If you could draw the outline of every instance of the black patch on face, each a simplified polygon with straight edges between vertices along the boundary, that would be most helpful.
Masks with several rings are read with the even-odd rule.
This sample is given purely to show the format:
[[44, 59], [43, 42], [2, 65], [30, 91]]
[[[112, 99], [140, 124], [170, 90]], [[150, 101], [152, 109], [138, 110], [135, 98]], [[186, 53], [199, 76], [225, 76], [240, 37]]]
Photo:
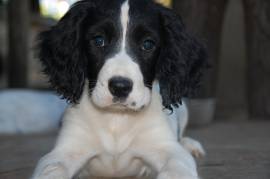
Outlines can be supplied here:
[[[152, 1], [138, 0], [129, 1], [130, 8], [129, 13], [130, 17], [127, 35], [128, 44], [127, 51], [128, 53], [139, 65], [144, 78], [144, 82], [147, 87], [151, 88], [153, 81], [155, 78], [155, 69], [156, 63], [160, 53], [160, 49], [162, 44], [161, 29], [158, 11], [155, 10], [155, 5]], [[148, 40], [154, 42], [154, 49], [146, 51], [143, 47], [144, 42]]]
[[[63, 98], [65, 98], [72, 103], [77, 103], [81, 96], [86, 79], [88, 79], [90, 84], [89, 88], [92, 90], [96, 83], [98, 73], [107, 58], [108, 58], [118, 50], [119, 37], [121, 33], [120, 24], [120, 18], [119, 20], [121, 6], [124, 0], [81, 0], [73, 5], [67, 13], [57, 24], [47, 31], [43, 32], [39, 35], [38, 55], [44, 67], [44, 72], [48, 75], [51, 84]], [[97, 48], [92, 44], [93, 38], [97, 35], [101, 35], [105, 37], [107, 43], [104, 48]]]
[[[97, 77], [100, 70], [104, 64], [106, 60], [110, 58], [120, 50], [121, 36], [121, 23], [119, 18], [121, 11], [121, 6], [124, 0], [113, 1], [109, 0], [100, 0], [99, 4], [95, 10], [90, 12], [88, 17], [86, 18], [84, 26], [85, 32], [84, 31], [85, 36], [83, 44], [84, 50], [86, 53], [88, 65], [87, 63], [87, 75], [89, 82], [89, 87], [91, 93], [96, 84]], [[97, 47], [94, 41], [96, 36], [100, 36], [104, 38], [105, 42], [104, 47]]]
[[[188, 34], [179, 16], [170, 10], [152, 1], [140, 0], [130, 0], [130, 22], [128, 32], [128, 52], [140, 66], [144, 79], [145, 85], [149, 87], [152, 85], [154, 79], [158, 79], [160, 86], [160, 92], [162, 96], [164, 107], [172, 110], [172, 106], [178, 107], [181, 102], [182, 97], [192, 95], [198, 87], [202, 75], [202, 71], [207, 65], [207, 56], [204, 46], [198, 42], [195, 38]], [[148, 39], [155, 42], [155, 48], [150, 51], [142, 50], [142, 43]]]

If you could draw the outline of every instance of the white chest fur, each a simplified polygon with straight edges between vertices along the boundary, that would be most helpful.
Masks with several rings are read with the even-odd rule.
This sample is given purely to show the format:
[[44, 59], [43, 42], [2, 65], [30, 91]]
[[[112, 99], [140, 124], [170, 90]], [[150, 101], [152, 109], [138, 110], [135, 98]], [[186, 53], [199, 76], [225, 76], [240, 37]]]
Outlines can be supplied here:
[[97, 131], [97, 135], [99, 139], [99, 151], [97, 156], [92, 159], [87, 167], [91, 171], [91, 175], [107, 177], [112, 176], [116, 177], [131, 176], [138, 174], [142, 169], [143, 165], [141, 161], [137, 159], [132, 152], [133, 146], [136, 139], [136, 124], [134, 124], [128, 116], [124, 115], [120, 117], [118, 116], [112, 115], [104, 124], [103, 130]]
[[192, 176], [197, 179], [196, 165], [190, 154], [178, 143], [176, 134], [168, 117], [163, 111], [159, 93], [153, 91], [150, 105], [141, 111], [137, 112], [125, 111], [119, 112], [106, 109], [99, 109], [94, 106], [86, 91], [78, 105], [69, 107], [65, 113], [63, 125], [54, 150], [41, 159], [32, 178], [36, 179], [40, 175], [56, 175], [56, 178], [72, 178], [79, 170], [82, 176], [107, 177], [123, 177], [146, 176], [146, 178], [153, 178], [148, 176], [154, 174], [166, 173], [172, 169], [180, 174], [179, 176]]
[[87, 169], [91, 170], [91, 174], [95, 176], [112, 176], [116, 177], [131, 176], [145, 171], [146, 166], [140, 159], [136, 157], [147, 145], [153, 145], [163, 140], [177, 140], [170, 127], [166, 116], [162, 111], [161, 99], [158, 93], [153, 92], [152, 97], [151, 104], [143, 110], [139, 112], [129, 111], [112, 111], [96, 108], [91, 102], [88, 95], [84, 94], [80, 104], [67, 110], [63, 129], [60, 136], [65, 136], [65, 139], [69, 134], [67, 133], [74, 132], [69, 136], [74, 136], [75, 131], [85, 139], [80, 139], [88, 148], [95, 151], [95, 156], [88, 162]]

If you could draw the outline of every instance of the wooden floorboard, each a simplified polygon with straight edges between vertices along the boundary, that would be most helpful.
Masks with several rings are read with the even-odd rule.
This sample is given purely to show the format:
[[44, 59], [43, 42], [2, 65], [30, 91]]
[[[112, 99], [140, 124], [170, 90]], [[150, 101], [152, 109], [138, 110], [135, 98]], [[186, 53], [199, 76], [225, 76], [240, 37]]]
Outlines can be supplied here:
[[[255, 122], [250, 121], [248, 122], [244, 121], [232, 122], [228, 121], [226, 122], [218, 122], [202, 128], [192, 129], [188, 130], [189, 135], [201, 141], [205, 147], [207, 152], [205, 159], [198, 161], [199, 171], [203, 179], [270, 179], [270, 122], [263, 121]], [[0, 137], [0, 179], [27, 179], [29, 178], [38, 159], [52, 148], [55, 140], [55, 134], [49, 134], [47, 135], [25, 136], [4, 136]]]
[[270, 179], [270, 122], [253, 122], [221, 122], [214, 124], [202, 129], [192, 130], [188, 132], [192, 136], [202, 142], [206, 149], [207, 155], [205, 159], [199, 161], [199, 169], [203, 179]]

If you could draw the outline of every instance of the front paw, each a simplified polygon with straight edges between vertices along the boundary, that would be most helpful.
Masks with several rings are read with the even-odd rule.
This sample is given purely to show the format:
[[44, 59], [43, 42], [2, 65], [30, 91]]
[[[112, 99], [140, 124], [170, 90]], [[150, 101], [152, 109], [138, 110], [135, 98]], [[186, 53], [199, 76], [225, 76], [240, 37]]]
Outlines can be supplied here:
[[51, 164], [44, 167], [45, 168], [37, 169], [37, 170], [33, 176], [32, 179], [71, 179], [68, 176], [68, 172], [64, 166], [60, 164]]
[[158, 175], [157, 179], [199, 179], [199, 177], [197, 176], [192, 176], [184, 175], [177, 173], [169, 172], [171, 173], [166, 172], [164, 173], [162, 173]]
[[183, 147], [189, 151], [194, 157], [198, 159], [203, 158], [206, 154], [206, 153], [203, 147], [200, 142], [197, 141], [193, 139], [188, 137], [185, 137], [181, 139], [181, 143]]

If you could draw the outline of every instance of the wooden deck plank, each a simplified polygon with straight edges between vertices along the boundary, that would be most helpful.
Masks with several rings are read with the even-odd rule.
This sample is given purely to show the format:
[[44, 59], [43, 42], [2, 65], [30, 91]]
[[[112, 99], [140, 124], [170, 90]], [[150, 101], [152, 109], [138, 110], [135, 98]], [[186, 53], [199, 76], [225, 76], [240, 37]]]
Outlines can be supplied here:
[[[265, 121], [263, 122], [257, 121], [259, 122], [229, 122], [219, 122], [203, 128], [192, 129], [188, 131], [189, 135], [201, 141], [207, 150], [207, 155], [205, 159], [199, 161], [199, 170], [203, 179], [270, 179], [270, 122]], [[51, 150], [55, 140], [55, 134], [51, 134], [47, 135], [27, 136], [5, 136], [0, 137], [0, 179], [28, 179], [30, 176], [36, 163], [40, 157]]]

